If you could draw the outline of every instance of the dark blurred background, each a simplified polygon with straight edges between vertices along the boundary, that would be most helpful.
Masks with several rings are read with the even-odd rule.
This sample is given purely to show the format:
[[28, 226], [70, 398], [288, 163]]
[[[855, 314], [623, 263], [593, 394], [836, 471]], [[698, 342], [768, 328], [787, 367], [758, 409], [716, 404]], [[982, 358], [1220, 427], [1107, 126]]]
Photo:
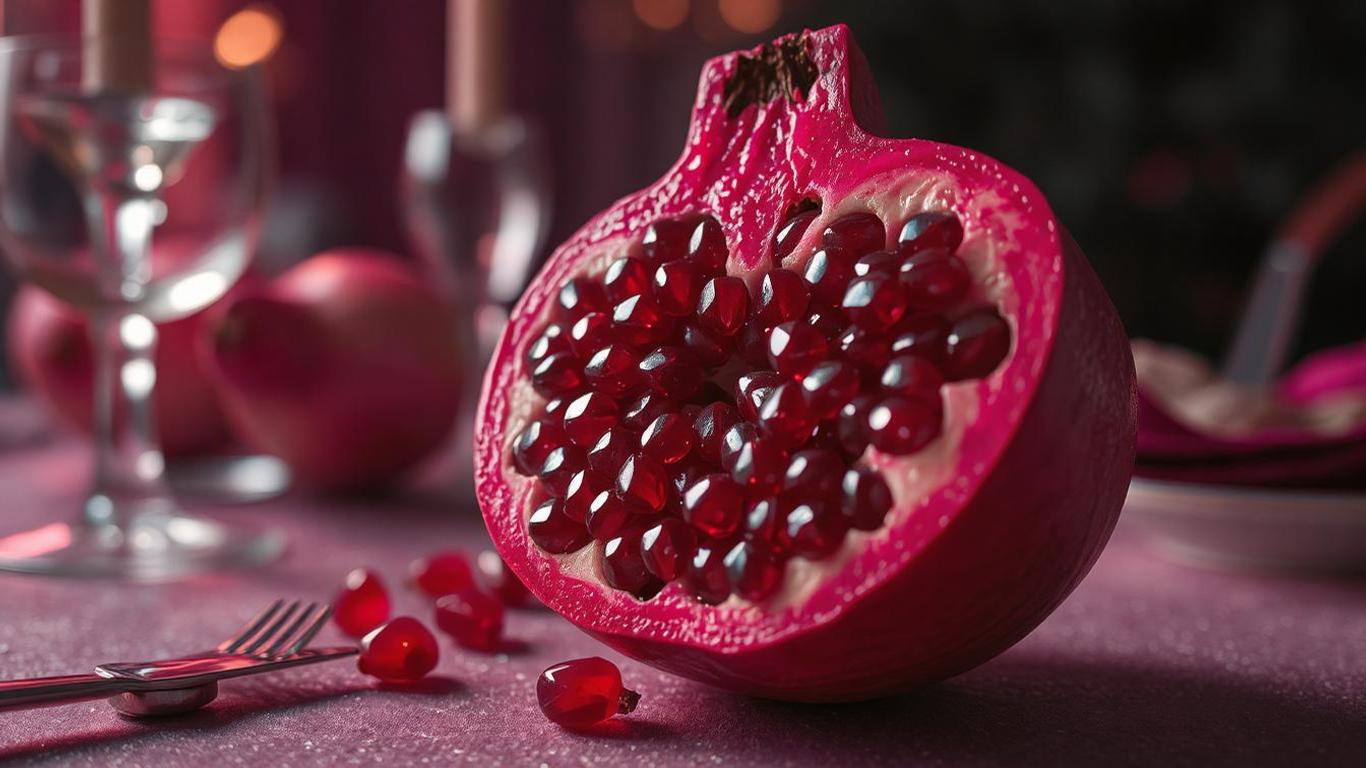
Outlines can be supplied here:
[[[1229, 338], [1250, 272], [1286, 214], [1315, 182], [1366, 145], [1366, 4], [1358, 0], [1307, 3], [1267, 2], [968, 0], [952, 3], [768, 0], [510, 0], [509, 61], [515, 107], [540, 122], [552, 142], [556, 200], [552, 242], [558, 242], [604, 205], [656, 178], [680, 151], [700, 64], [708, 57], [792, 30], [848, 22], [872, 64], [893, 133], [973, 146], [1021, 170], [1039, 185], [1099, 271], [1132, 334], [1178, 343], [1216, 357]], [[267, 268], [278, 269], [325, 246], [350, 243], [407, 251], [395, 188], [407, 121], [416, 110], [443, 104], [445, 3], [440, 0], [271, 0], [264, 2], [158, 0], [155, 12], [158, 35], [214, 41], [232, 15], [250, 9], [277, 26], [284, 37], [267, 62], [279, 125], [279, 177], [261, 255]], [[1332, 248], [1318, 271], [1296, 354], [1366, 337], [1366, 323], [1356, 293], [1366, 287], [1366, 227], [1358, 225]], [[5, 0], [5, 34], [77, 30], [78, 0]], [[13, 276], [0, 276], [0, 298], [11, 293]]]

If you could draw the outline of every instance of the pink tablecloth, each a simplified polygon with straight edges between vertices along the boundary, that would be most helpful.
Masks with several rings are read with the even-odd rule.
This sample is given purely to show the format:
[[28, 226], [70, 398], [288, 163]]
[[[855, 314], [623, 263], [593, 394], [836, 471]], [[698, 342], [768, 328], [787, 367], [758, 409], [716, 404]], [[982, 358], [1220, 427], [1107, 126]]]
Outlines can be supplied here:
[[[481, 656], [444, 647], [438, 675], [422, 691], [384, 691], [345, 662], [223, 684], [221, 699], [195, 716], [152, 724], [123, 720], [101, 702], [0, 715], [0, 761], [102, 766], [302, 765], [324, 763], [577, 765], [1158, 764], [1366, 765], [1366, 586], [1240, 577], [1184, 569], [1152, 559], [1123, 526], [1094, 572], [1057, 613], [1017, 647], [978, 670], [913, 695], [850, 706], [798, 706], [732, 696], [623, 660], [624, 675], [643, 696], [638, 713], [593, 737], [566, 733], [544, 720], [534, 704], [534, 680], [541, 669], [558, 660], [592, 653], [618, 658], [547, 611], [513, 614], [508, 633], [526, 644], [525, 652]], [[362, 563], [398, 579], [408, 559], [438, 545], [477, 549], [487, 542], [474, 512], [429, 498], [345, 503], [299, 498], [229, 512], [247, 519], [274, 521], [291, 533], [293, 550], [284, 561], [261, 570], [163, 586], [137, 587], [0, 575], [0, 677], [84, 671], [97, 662], [190, 650], [210, 645], [274, 596], [328, 597], [346, 570]], [[70, 442], [0, 453], [0, 531], [45, 521], [74, 505], [86, 470], [81, 454]], [[403, 594], [400, 609], [424, 613], [419, 600]]]

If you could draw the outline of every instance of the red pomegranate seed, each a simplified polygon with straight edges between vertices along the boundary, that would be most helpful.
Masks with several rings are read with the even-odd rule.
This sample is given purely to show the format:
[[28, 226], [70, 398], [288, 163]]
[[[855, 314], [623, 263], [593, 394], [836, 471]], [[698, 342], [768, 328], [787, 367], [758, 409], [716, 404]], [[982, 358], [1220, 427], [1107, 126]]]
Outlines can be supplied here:
[[709, 216], [704, 216], [697, 221], [689, 236], [687, 258], [703, 269], [705, 274], [714, 275], [722, 273], [729, 255], [727, 251], [724, 234], [718, 222]]
[[904, 255], [908, 256], [924, 248], [941, 247], [954, 251], [961, 244], [964, 232], [960, 220], [952, 212], [924, 212], [911, 217], [900, 231], [898, 247]]
[[553, 554], [563, 554], [575, 551], [586, 545], [592, 538], [584, 525], [573, 520], [564, 514], [561, 500], [552, 498], [545, 501], [535, 508], [528, 519], [528, 533], [533, 542], [544, 551]]
[[720, 336], [707, 331], [692, 323], [686, 323], [680, 333], [680, 340], [683, 347], [702, 367], [713, 368], [723, 365], [727, 361], [734, 350], [734, 340], [730, 337]]
[[742, 442], [724, 465], [736, 482], [744, 486], [762, 493], [766, 493], [775, 490], [780, 486], [783, 472], [786, 465], [786, 454], [778, 442], [770, 438], [756, 436]]
[[799, 502], [788, 514], [786, 520], [786, 538], [790, 543], [793, 554], [810, 559], [819, 559], [830, 555], [842, 544], [848, 525], [838, 511], [829, 509], [822, 501]]
[[673, 329], [673, 321], [665, 317], [657, 303], [649, 296], [643, 294], [626, 298], [614, 307], [612, 317], [614, 325], [613, 331], [629, 344], [639, 347], [646, 347], [661, 342], [671, 334]]
[[944, 372], [948, 380], [953, 381], [984, 377], [993, 371], [1004, 359], [1011, 346], [1011, 330], [1005, 321], [993, 309], [981, 309], [973, 312], [953, 322], [945, 341]]
[[621, 423], [634, 431], [640, 431], [661, 414], [677, 410], [677, 401], [671, 397], [647, 391], [641, 394], [631, 401], [623, 408]]
[[690, 463], [684, 463], [671, 468], [671, 478], [667, 490], [668, 496], [664, 513], [679, 518], [683, 516], [683, 497], [688, 487], [699, 478], [706, 474], [708, 470], [701, 465], [697, 465]]
[[756, 322], [746, 326], [737, 338], [737, 347], [736, 352], [740, 359], [751, 366], [763, 367], [768, 365], [767, 352], [767, 330]]
[[876, 274], [858, 278], [851, 282], [842, 300], [842, 307], [853, 322], [866, 329], [880, 332], [890, 328], [906, 311], [905, 298], [898, 281], [892, 277]]
[[576, 277], [564, 284], [558, 294], [558, 304], [567, 315], [575, 317], [589, 311], [604, 311], [609, 305], [603, 287], [600, 283], [585, 277]]
[[889, 361], [890, 354], [886, 340], [875, 332], [853, 324], [838, 338], [837, 344], [846, 357], [852, 362], [866, 370], [880, 370]]
[[822, 333], [807, 323], [799, 321], [788, 321], [775, 326], [769, 333], [767, 349], [767, 356], [769, 361], [777, 371], [786, 376], [793, 376], [809, 368], [816, 363], [829, 357], [829, 345]]
[[591, 500], [586, 518], [586, 527], [592, 538], [601, 541], [609, 540], [623, 530], [632, 517], [632, 510], [611, 491], [603, 491]]
[[645, 567], [641, 549], [641, 535], [639, 530], [628, 529], [605, 543], [603, 547], [602, 570], [604, 581], [613, 588], [627, 592], [638, 598], [645, 599], [657, 593], [662, 585]]
[[912, 306], [927, 309], [943, 309], [961, 300], [966, 295], [971, 282], [971, 277], [964, 262], [944, 249], [937, 248], [922, 251], [906, 258], [900, 267], [899, 280], [905, 292], [907, 300]]
[[697, 455], [711, 464], [720, 466], [722, 440], [727, 431], [739, 421], [739, 416], [735, 409], [726, 403], [714, 402], [702, 408], [694, 420], [695, 444]]
[[718, 604], [723, 602], [731, 595], [731, 587], [724, 561], [724, 550], [714, 543], [709, 543], [696, 549], [684, 575], [685, 584], [693, 596], [701, 602], [709, 604]]
[[588, 466], [594, 473], [614, 478], [622, 464], [638, 447], [640, 434], [627, 427], [616, 426], [604, 433], [587, 455]]
[[721, 466], [729, 471], [729, 467], [733, 465], [735, 458], [746, 443], [758, 437], [758, 430], [754, 424], [744, 421], [737, 421], [722, 436], [718, 451]]
[[749, 306], [749, 294], [744, 282], [736, 277], [722, 276], [711, 279], [704, 285], [698, 301], [696, 312], [699, 325], [710, 332], [723, 336], [733, 336], [744, 326]]
[[640, 444], [642, 453], [654, 460], [663, 464], [673, 464], [688, 456], [693, 447], [694, 433], [692, 421], [681, 414], [663, 414], [651, 423], [641, 435]]
[[563, 407], [568, 403], [566, 397], [558, 397], [547, 401], [541, 416], [541, 420], [557, 428], [562, 428]]
[[578, 358], [586, 359], [594, 352], [610, 343], [613, 338], [613, 320], [607, 313], [594, 311], [583, 315], [571, 326], [568, 335], [569, 346]]
[[387, 592], [378, 575], [367, 569], [355, 569], [347, 574], [343, 588], [335, 597], [332, 606], [333, 618], [339, 629], [346, 634], [355, 637], [362, 637], [388, 619], [391, 607]]
[[784, 269], [775, 269], [764, 275], [760, 287], [759, 295], [753, 306], [754, 320], [766, 329], [782, 323], [802, 317], [805, 313], [810, 297], [810, 288], [802, 277], [795, 272]]
[[687, 255], [689, 241], [696, 222], [696, 218], [661, 219], [649, 224], [642, 238], [641, 249], [646, 261], [651, 264], [661, 264], [683, 258]]
[[897, 252], [886, 250], [877, 250], [864, 255], [855, 262], [853, 269], [855, 275], [860, 277], [875, 273], [895, 277], [901, 264], [901, 257]]
[[696, 481], [685, 491], [683, 508], [685, 520], [696, 529], [711, 537], [726, 537], [735, 532], [740, 523], [743, 499], [742, 491], [732, 478], [723, 474], [710, 474]]
[[894, 330], [898, 334], [892, 343], [892, 354], [914, 354], [936, 362], [941, 361], [949, 328], [949, 322], [938, 315], [926, 313], [914, 313], [903, 317]]
[[416, 619], [408, 616], [399, 616], [370, 632], [361, 641], [358, 668], [362, 673], [375, 677], [385, 682], [408, 683], [418, 681], [435, 668], [439, 657], [439, 651], [436, 640], [430, 631]]
[[570, 480], [563, 498], [563, 511], [566, 516], [581, 523], [586, 522], [588, 513], [593, 500], [602, 492], [610, 490], [612, 485], [608, 475], [589, 469], [585, 469], [575, 474]]
[[837, 249], [825, 248], [815, 252], [808, 262], [803, 275], [811, 287], [811, 296], [814, 302], [826, 305], [837, 305], [841, 301], [849, 281], [854, 276], [853, 259], [846, 253]]
[[529, 476], [538, 474], [543, 466], [546, 459], [554, 449], [569, 443], [569, 439], [560, 428], [553, 426], [542, 418], [531, 422], [520, 434], [513, 444], [513, 454], [514, 464], [519, 473]]
[[658, 347], [641, 359], [638, 368], [645, 383], [657, 394], [680, 399], [691, 397], [701, 384], [704, 373], [702, 369], [677, 347]]
[[763, 497], [752, 503], [745, 513], [745, 528], [748, 538], [761, 543], [770, 551], [777, 555], [784, 554], [790, 543], [786, 537], [786, 511], [779, 500], [774, 496]]
[[586, 456], [582, 449], [572, 445], [564, 445], [556, 448], [549, 453], [538, 475], [544, 488], [553, 496], [563, 497], [574, 474], [586, 467]]
[[503, 603], [496, 596], [474, 587], [469, 587], [457, 593], [447, 595], [439, 599], [434, 607], [435, 622], [438, 628], [464, 647], [485, 651], [496, 650], [501, 644], [504, 619]]
[[843, 406], [858, 394], [860, 386], [859, 376], [855, 369], [847, 363], [839, 360], [829, 360], [818, 363], [809, 369], [801, 379], [801, 389], [813, 417], [824, 420], [835, 417]]
[[591, 448], [606, 431], [619, 421], [619, 408], [615, 400], [600, 392], [588, 392], [571, 401], [565, 408], [563, 418], [563, 430], [572, 442], [584, 448]]
[[836, 432], [838, 440], [847, 456], [855, 457], [861, 455], [869, 445], [868, 416], [876, 402], [873, 397], [865, 395], [855, 398], [841, 408]]
[[591, 388], [615, 397], [619, 397], [625, 394], [639, 381], [638, 361], [636, 354], [622, 344], [612, 344], [597, 351], [589, 360], [583, 371], [583, 377]]
[[665, 314], [676, 317], [682, 317], [690, 315], [695, 311], [702, 287], [706, 279], [700, 266], [690, 261], [673, 261], [657, 267], [654, 276], [653, 295], [660, 308]]
[[933, 362], [923, 357], [904, 353], [893, 358], [881, 374], [880, 382], [883, 390], [890, 394], [902, 395], [906, 397], [933, 400], [938, 400], [940, 387], [944, 382], [943, 375]]
[[840, 490], [840, 484], [847, 467], [842, 458], [833, 452], [825, 449], [807, 449], [793, 454], [788, 463], [783, 480], [783, 490], [801, 496], [832, 497]]
[[761, 601], [772, 595], [781, 582], [783, 571], [783, 563], [764, 547], [752, 542], [739, 542], [725, 555], [724, 562], [735, 593], [744, 599], [754, 602]]
[[696, 545], [696, 537], [691, 527], [683, 521], [675, 518], [666, 518], [644, 532], [641, 536], [641, 548], [643, 564], [647, 571], [663, 581], [671, 581], [679, 577], [691, 558]]
[[578, 358], [567, 352], [560, 352], [544, 357], [532, 370], [531, 379], [534, 389], [544, 397], [548, 399], [568, 393], [581, 385], [584, 377], [580, 374]]
[[823, 232], [823, 241], [826, 247], [839, 248], [856, 257], [886, 247], [887, 236], [885, 226], [875, 214], [868, 212], [857, 212], [844, 215], [831, 222]]
[[641, 511], [658, 512], [663, 508], [666, 498], [667, 473], [657, 461], [641, 454], [636, 454], [627, 459], [618, 473], [615, 487], [617, 495], [629, 506]]
[[536, 364], [553, 354], [571, 351], [570, 340], [563, 326], [552, 323], [547, 325], [538, 337], [527, 347], [526, 358], [528, 366], [534, 368]]
[[631, 297], [640, 295], [648, 290], [652, 270], [643, 260], [631, 257], [624, 257], [611, 262], [604, 275], [603, 284], [607, 298], [613, 306]]
[[892, 507], [893, 501], [891, 491], [880, 473], [868, 467], [859, 467], [847, 470], [842, 479], [842, 510], [851, 527], [858, 530], [869, 531], [877, 530], [882, 527], [886, 515]]
[[735, 399], [740, 417], [747, 421], [757, 421], [759, 409], [772, 390], [785, 381], [784, 377], [773, 371], [762, 370], [743, 374], [737, 379], [735, 386]]
[[438, 597], [459, 591], [469, 586], [473, 582], [470, 566], [464, 554], [456, 551], [441, 551], [413, 561], [409, 567], [409, 573], [412, 584], [429, 597]]
[[830, 342], [836, 341], [848, 324], [847, 319], [841, 312], [832, 308], [826, 308], [819, 311], [813, 312], [807, 316], [806, 323], [820, 333], [822, 338]]
[[867, 419], [869, 441], [878, 450], [891, 455], [905, 455], [920, 450], [940, 433], [942, 426], [942, 410], [938, 402], [898, 397], [889, 397], [879, 402], [868, 412]]
[[628, 714], [635, 710], [640, 698], [638, 694], [623, 687], [619, 670], [610, 662], [597, 656], [563, 662], [546, 669], [538, 679], [536, 688], [538, 704], [547, 718], [557, 724], [570, 729], [588, 728], [619, 714]]
[[761, 433], [772, 438], [783, 446], [791, 448], [802, 445], [810, 436], [816, 420], [812, 415], [803, 395], [801, 385], [794, 381], [788, 381], [775, 388], [768, 394], [759, 410], [757, 423]]
[[496, 551], [484, 550], [476, 557], [476, 567], [479, 573], [481, 583], [485, 589], [498, 596], [505, 605], [515, 607], [525, 605], [531, 601], [531, 595], [523, 583], [506, 565]]
[[773, 245], [773, 264], [779, 264], [793, 252], [808, 228], [820, 212], [818, 203], [814, 208], [801, 208], [787, 217], [775, 234]]

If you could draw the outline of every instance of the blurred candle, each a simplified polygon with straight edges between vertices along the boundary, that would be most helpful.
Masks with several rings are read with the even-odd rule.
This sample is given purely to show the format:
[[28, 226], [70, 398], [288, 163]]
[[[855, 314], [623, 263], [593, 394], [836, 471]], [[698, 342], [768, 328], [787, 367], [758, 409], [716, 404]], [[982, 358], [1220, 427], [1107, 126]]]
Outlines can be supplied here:
[[447, 70], [447, 115], [453, 127], [459, 131], [477, 132], [502, 118], [505, 105], [504, 101], [502, 0], [448, 0]]
[[111, 90], [149, 90], [153, 81], [150, 0], [82, 0], [82, 31], [86, 47], [82, 63], [82, 86], [88, 91]]

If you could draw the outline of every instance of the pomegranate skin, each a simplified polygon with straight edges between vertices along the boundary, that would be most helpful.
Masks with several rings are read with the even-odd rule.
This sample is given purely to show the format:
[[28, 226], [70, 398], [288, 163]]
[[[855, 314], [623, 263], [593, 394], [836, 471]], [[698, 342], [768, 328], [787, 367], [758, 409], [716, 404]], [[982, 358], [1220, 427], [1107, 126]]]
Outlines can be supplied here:
[[[486, 374], [476, 433], [476, 483], [487, 526], [504, 561], [545, 604], [618, 651], [675, 674], [744, 693], [789, 700], [825, 702], [859, 700], [900, 692], [963, 672], [997, 655], [1031, 631], [1067, 596], [1095, 562], [1115, 524], [1133, 467], [1136, 421], [1133, 362], [1119, 319], [1093, 272], [1035, 187], [1018, 173], [971, 150], [926, 141], [884, 139], [868, 132], [881, 126], [880, 112], [866, 63], [842, 25], [779, 40], [802, 43], [819, 73], [805, 99], [747, 104], [728, 115], [725, 85], [743, 62], [762, 57], [765, 48], [718, 57], [704, 68], [686, 148], [678, 163], [655, 184], [614, 204], [560, 246], [521, 299]], [[946, 384], [946, 432], [926, 453], [903, 460], [870, 450], [866, 460], [892, 484], [895, 506], [878, 532], [854, 532], [828, 561], [789, 561], [785, 586], [758, 605], [733, 597], [717, 606], [698, 603], [675, 582], [645, 603], [605, 586], [586, 557], [550, 557], [529, 542], [524, 523], [537, 491], [510, 466], [509, 442], [534, 415], [523, 350], [551, 314], [556, 289], [601, 261], [601, 252], [623, 253], [653, 220], [706, 210], [721, 222], [731, 254], [727, 271], [755, 289], [769, 268], [784, 209], [811, 195], [825, 205], [780, 264], [801, 274], [828, 222], [863, 205], [877, 212], [892, 233], [919, 210], [949, 208], [963, 220], [974, 263], [986, 264], [999, 308], [1014, 332], [1014, 347], [997, 370], [979, 380]], [[909, 467], [939, 461], [948, 469], [936, 482], [917, 481]]]
[[[92, 395], [93, 361], [86, 317], [41, 289], [27, 283], [19, 288], [14, 298], [7, 326], [9, 355], [21, 381], [43, 399], [65, 424], [84, 432], [91, 432], [93, 415]], [[221, 306], [221, 301], [188, 317], [157, 324], [159, 335], [155, 358], [159, 379], [152, 399], [161, 449], [169, 457], [202, 455], [224, 447], [232, 437], [212, 381], [213, 371], [200, 360], [199, 348]]]
[[447, 304], [403, 260], [381, 252], [351, 248], [321, 252], [286, 272], [263, 289], [229, 304], [214, 334], [210, 355], [217, 371], [219, 389], [234, 428], [249, 445], [285, 459], [303, 484], [329, 490], [361, 490], [385, 486], [443, 444], [457, 413], [464, 369], [454, 320]]

